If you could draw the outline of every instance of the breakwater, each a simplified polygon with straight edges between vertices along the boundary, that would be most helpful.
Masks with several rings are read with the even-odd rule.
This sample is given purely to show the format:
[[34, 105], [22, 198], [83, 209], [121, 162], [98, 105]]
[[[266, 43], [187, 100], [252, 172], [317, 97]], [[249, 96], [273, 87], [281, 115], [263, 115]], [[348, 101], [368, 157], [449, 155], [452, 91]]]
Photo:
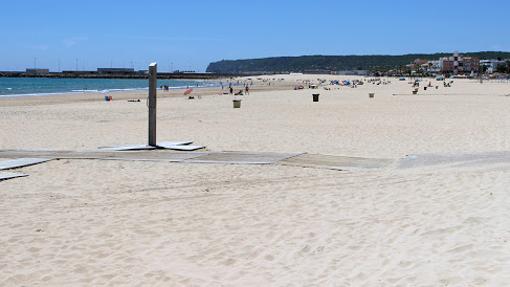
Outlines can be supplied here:
[[[18, 71], [0, 71], [0, 77], [19, 78], [79, 78], [102, 79], [148, 79], [148, 74], [142, 71], [128, 72], [106, 73], [95, 71], [65, 71], [59, 72], [37, 73], [33, 73]], [[237, 74], [202, 73], [158, 73], [158, 79], [176, 79], [203, 80], [227, 78], [238, 76]]]

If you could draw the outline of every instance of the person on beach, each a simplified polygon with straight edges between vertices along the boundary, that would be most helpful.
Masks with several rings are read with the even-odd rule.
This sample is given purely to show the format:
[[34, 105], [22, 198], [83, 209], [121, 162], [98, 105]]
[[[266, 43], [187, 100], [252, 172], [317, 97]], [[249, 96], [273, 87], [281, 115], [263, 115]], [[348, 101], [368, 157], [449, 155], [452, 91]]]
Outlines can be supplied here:
[[229, 88], [229, 93], [232, 94], [233, 94], [233, 88], [231, 85]]
[[249, 87], [247, 84], [245, 87], [245, 92], [248, 96], [249, 92]]

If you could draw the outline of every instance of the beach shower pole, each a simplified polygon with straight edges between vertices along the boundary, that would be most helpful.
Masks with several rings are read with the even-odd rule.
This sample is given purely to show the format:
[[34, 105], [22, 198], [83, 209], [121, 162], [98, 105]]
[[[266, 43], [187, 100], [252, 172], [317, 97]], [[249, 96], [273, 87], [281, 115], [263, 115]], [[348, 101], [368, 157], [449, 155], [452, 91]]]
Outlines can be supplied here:
[[154, 147], [157, 145], [156, 138], [156, 118], [157, 96], [157, 63], [151, 63], [149, 66], [149, 86], [148, 109], [148, 145]]

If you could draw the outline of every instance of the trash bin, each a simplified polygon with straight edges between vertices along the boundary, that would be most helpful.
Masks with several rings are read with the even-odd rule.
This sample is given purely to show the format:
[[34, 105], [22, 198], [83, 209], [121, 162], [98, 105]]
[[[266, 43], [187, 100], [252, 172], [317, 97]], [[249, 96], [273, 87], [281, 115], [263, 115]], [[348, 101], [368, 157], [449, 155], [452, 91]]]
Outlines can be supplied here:
[[369, 93], [369, 98], [374, 98], [375, 97], [375, 93]]
[[319, 102], [319, 95], [321, 94], [313, 94], [313, 102]]
[[233, 100], [233, 108], [241, 108], [241, 100], [237, 99]]

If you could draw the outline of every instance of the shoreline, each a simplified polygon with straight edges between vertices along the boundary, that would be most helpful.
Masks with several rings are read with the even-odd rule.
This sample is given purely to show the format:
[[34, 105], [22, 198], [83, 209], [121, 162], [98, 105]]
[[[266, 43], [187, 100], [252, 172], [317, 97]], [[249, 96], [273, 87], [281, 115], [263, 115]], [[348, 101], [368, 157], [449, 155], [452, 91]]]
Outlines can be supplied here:
[[[89, 89], [85, 88], [70, 87], [64, 88], [65, 84], [60, 88], [55, 88], [48, 91], [40, 92], [26, 92], [18, 91], [21, 93], [4, 94], [0, 93], [0, 98], [23, 97], [36, 97], [58, 95], [75, 95], [81, 93], [103, 93], [118, 92], [141, 91], [149, 89], [145, 80], [139, 79], [103, 79], [106, 80], [115, 80], [140, 81], [140, 85], [133, 84], [132, 87], [122, 87], [122, 84], [118, 84], [119, 88], [112, 85], [114, 87], [105, 88], [101, 88], [101, 83], [97, 83], [98, 88], [93, 87]], [[163, 82], [160, 84], [167, 86], [170, 90], [174, 90], [192, 88], [194, 89], [219, 87], [220, 85], [219, 80], [210, 80], [206, 79], [202, 80], [194, 79], [183, 79], [173, 80], [177, 82], [170, 82], [170, 86], [166, 81], [173, 81], [166, 79], [157, 79]], [[13, 87], [7, 87], [5, 90], [12, 91]], [[77, 79], [80, 80], [102, 80], [100, 79]], [[10, 79], [31, 79], [29, 78], [7, 78]], [[51, 78], [47, 78], [45, 79], [55, 80]], [[41, 78], [31, 78], [34, 79], [43, 79]], [[56, 90], [58, 89], [64, 89], [62, 90]]]
[[[97, 90], [70, 92], [63, 92], [32, 94], [4, 95], [0, 96], [0, 107], [19, 106], [48, 105], [83, 102], [95, 102], [104, 101], [104, 95], [111, 95], [114, 102], [132, 99], [145, 99], [147, 96], [147, 88], [134, 88], [132, 89], [112, 89], [105, 93], [101, 91]], [[295, 86], [300, 84], [304, 81], [313, 82], [320, 79], [328, 81], [342, 79], [372, 79], [372, 77], [358, 76], [316, 75], [306, 75], [302, 74], [294, 75], [265, 75], [241, 77], [230, 79], [219, 79], [213, 81], [230, 81], [234, 82], [252, 81], [253, 85], [250, 88], [250, 92], [263, 92], [286, 91], [293, 92]], [[223, 90], [218, 86], [201, 86], [199, 87], [193, 87], [193, 96], [206, 96], [223, 95], [229, 89], [225, 86]], [[182, 93], [189, 87], [170, 87], [169, 91], [158, 89], [158, 98], [188, 97]], [[499, 84], [504, 85], [508, 82], [501, 82], [497, 80], [483, 82], [486, 84]], [[457, 79], [455, 80], [469, 83], [478, 84], [477, 80]], [[445, 95], [476, 95], [471, 93], [465, 93], [457, 94], [449, 91]], [[380, 89], [367, 83], [362, 89], [370, 88], [375, 90]], [[323, 88], [331, 85], [326, 84], [322, 85], [315, 91], [326, 92]], [[397, 83], [399, 78], [383, 77]], [[234, 91], [238, 91], [241, 85], [233, 84]], [[498, 96], [508, 96], [508, 94], [503, 93]], [[342, 87], [343, 91], [348, 91], [346, 87]], [[485, 94], [485, 92], [475, 93], [479, 95]], [[398, 96], [398, 93], [391, 95]], [[311, 89], [304, 89], [312, 91]]]
[[[52, 97], [71, 96], [76, 97], [81, 96], [88, 97], [89, 94], [94, 94], [129, 93], [147, 91], [148, 87], [142, 87], [140, 88], [115, 88], [100, 90], [95, 89], [87, 90], [79, 90], [35, 93], [13, 94], [0, 94], [0, 103], [3, 101], [10, 101], [17, 98], [22, 99], [33, 97]], [[277, 77], [278, 78], [288, 76], [285, 74], [277, 74], [273, 75], [248, 76], [226, 79], [228, 78], [208, 79], [177, 79], [181, 80], [198, 81], [215, 83], [219, 85], [190, 86], [184, 87], [185, 86], [169, 87], [169, 91], [183, 91], [189, 88], [204, 90], [209, 89], [213, 90], [220, 87], [219, 82], [238, 81], [246, 81], [246, 79], [259, 78], [267, 78], [266, 80]], [[351, 75], [325, 75], [318, 74], [316, 75], [300, 74], [298, 76], [305, 78], [310, 78], [314, 77], [332, 79], [339, 79], [345, 78], [350, 79], [355, 78], [370, 79], [374, 77]], [[272, 86], [274, 87], [263, 85], [254, 85], [253, 88], [257, 89], [261, 87], [266, 87], [262, 90], [280, 90], [282, 85]], [[508, 80], [484, 80], [488, 83], [498, 83], [507, 84]], [[293, 89], [294, 85], [299, 84], [296, 82], [291, 83], [287, 82], [284, 84], [286, 88]], [[398, 81], [398, 77], [378, 77], [381, 79], [386, 78], [394, 81]], [[132, 80], [134, 79], [118, 78], [113, 78], [111, 79], [124, 80]], [[467, 80], [478, 81], [478, 79], [453, 79], [456, 80]], [[234, 89], [238, 88], [241, 84], [233, 84]], [[420, 77], [422, 79], [429, 79], [433, 82], [434, 78]], [[99, 78], [78, 78], [81, 79], [89, 79], [93, 80]], [[158, 80], [169, 80], [165, 78], [158, 78]], [[159, 89], [158, 92], [167, 92]], [[19, 78], [31, 78], [29, 77], [16, 77]], [[47, 79], [53, 79], [55, 78], [49, 77]], [[43, 77], [34, 77], [37, 78], [45, 78]], [[411, 79], [409, 76], [407, 79]], [[276, 81], [274, 84], [278, 84]]]
[[[20, 94], [12, 94], [0, 95], [0, 99], [3, 98], [12, 98], [35, 97], [42, 97], [58, 95], [66, 96], [84, 94], [90, 93], [93, 94], [102, 94], [117, 93], [137, 91], [144, 91], [148, 90], [148, 86], [143, 88], [135, 88], [117, 89], [117, 88], [101, 90], [93, 90], [95, 89], [87, 90], [77, 90], [61, 92], [34, 93]], [[169, 87], [169, 90], [179, 90], [191, 88], [196, 89], [200, 89], [218, 87], [213, 85], [205, 86], [181, 87], [183, 86], [175, 87]]]
[[[110, 95], [113, 97], [112, 102], [134, 99], [139, 99], [144, 100], [147, 96], [147, 88], [140, 89], [118, 90], [111, 90], [105, 94], [100, 91], [80, 92], [70, 92], [26, 95], [10, 95], [0, 96], [0, 107], [19, 106], [47, 105], [60, 104], [83, 102], [97, 102], [104, 101], [104, 95]], [[206, 96], [221, 95], [228, 90], [226, 86], [223, 91], [219, 86], [202, 86], [200, 87], [193, 87], [193, 96]], [[293, 85], [287, 84], [282, 85], [275, 85], [271, 86], [261, 85], [254, 85], [249, 88], [251, 92], [286, 90], [293, 90]], [[189, 87], [174, 87], [167, 91], [158, 89], [158, 98], [181, 97], [188, 97], [182, 93]], [[233, 85], [234, 90], [238, 90], [239, 85]]]

